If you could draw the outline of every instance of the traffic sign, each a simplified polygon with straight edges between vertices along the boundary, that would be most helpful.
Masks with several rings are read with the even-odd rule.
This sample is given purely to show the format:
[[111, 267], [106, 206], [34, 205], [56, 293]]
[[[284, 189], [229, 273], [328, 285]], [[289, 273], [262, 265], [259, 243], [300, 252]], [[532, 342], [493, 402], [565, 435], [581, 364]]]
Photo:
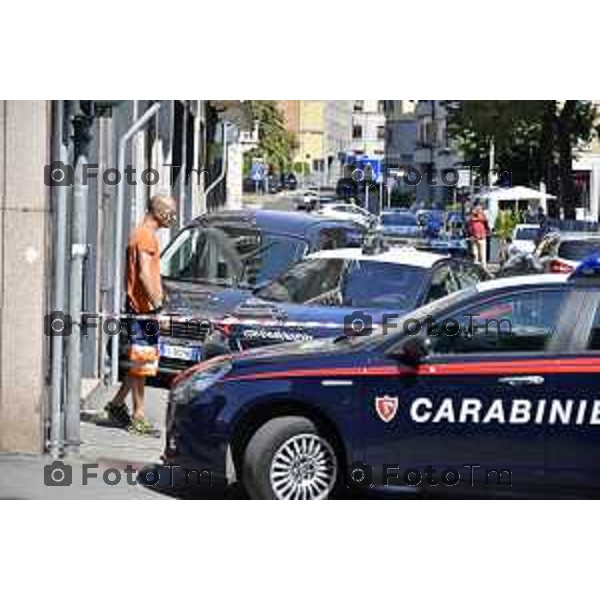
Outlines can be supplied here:
[[253, 181], [261, 181], [265, 179], [266, 173], [266, 166], [261, 163], [253, 163], [250, 176]]

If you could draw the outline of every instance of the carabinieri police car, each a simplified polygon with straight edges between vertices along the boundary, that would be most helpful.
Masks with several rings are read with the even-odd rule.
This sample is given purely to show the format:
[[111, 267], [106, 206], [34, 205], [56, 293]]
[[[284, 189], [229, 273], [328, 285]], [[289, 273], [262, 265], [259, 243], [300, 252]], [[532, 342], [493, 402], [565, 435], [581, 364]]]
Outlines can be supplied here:
[[172, 387], [168, 409], [166, 461], [210, 470], [214, 480], [238, 479], [252, 498], [308, 499], [329, 498], [349, 486], [363, 486], [367, 489], [434, 493], [535, 494], [598, 494], [600, 483], [600, 254], [569, 276], [565, 274], [536, 275], [484, 282], [439, 299], [404, 316], [393, 331], [365, 336], [305, 341], [218, 357], [180, 375]]
[[[218, 321], [219, 328], [226, 333], [231, 350], [244, 350], [276, 343], [336, 336], [345, 333], [352, 335], [366, 335], [385, 324], [386, 318], [397, 317], [421, 305], [490, 277], [480, 266], [471, 262], [419, 250], [409, 246], [390, 248], [376, 244], [372, 247], [323, 250], [310, 255], [273, 280], [259, 287]], [[229, 307], [229, 296], [235, 292], [224, 292], [217, 297], [222, 307]]]

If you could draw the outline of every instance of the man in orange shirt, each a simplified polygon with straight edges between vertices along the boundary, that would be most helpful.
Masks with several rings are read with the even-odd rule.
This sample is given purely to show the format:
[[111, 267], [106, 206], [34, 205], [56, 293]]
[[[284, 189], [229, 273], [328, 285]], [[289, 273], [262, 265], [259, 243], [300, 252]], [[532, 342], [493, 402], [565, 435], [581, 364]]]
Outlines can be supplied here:
[[[131, 234], [127, 248], [126, 272], [127, 310], [133, 317], [127, 325], [130, 343], [129, 352], [130, 369], [116, 395], [106, 406], [106, 410], [111, 420], [135, 433], [143, 435], [155, 435], [157, 432], [145, 418], [144, 409], [144, 391], [146, 377], [156, 375], [159, 357], [158, 340], [159, 325], [157, 320], [150, 317], [158, 314], [162, 308], [164, 299], [160, 274], [160, 254], [159, 243], [156, 233], [159, 228], [168, 228], [175, 218], [176, 206], [174, 199], [169, 196], [155, 196], [150, 199], [148, 211], [142, 223]], [[133, 394], [133, 414], [130, 415], [124, 402], [130, 390]]]

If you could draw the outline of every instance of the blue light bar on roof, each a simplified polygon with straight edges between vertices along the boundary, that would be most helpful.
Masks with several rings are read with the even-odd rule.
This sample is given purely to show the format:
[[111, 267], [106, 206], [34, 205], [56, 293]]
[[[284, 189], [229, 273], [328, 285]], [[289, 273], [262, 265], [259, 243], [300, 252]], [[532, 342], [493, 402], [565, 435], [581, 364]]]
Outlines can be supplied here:
[[579, 280], [589, 278], [600, 278], [600, 251], [585, 258], [573, 272], [570, 276], [569, 280], [575, 279]]

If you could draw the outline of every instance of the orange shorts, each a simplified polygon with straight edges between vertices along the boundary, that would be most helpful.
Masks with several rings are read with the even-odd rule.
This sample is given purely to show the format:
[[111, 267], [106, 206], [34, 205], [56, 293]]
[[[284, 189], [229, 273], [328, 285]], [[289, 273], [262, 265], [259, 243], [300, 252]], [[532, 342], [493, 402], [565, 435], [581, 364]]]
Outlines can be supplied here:
[[129, 339], [130, 343], [128, 357], [131, 365], [127, 374], [133, 377], [151, 377], [156, 375], [158, 371], [159, 354], [158, 337], [158, 324], [157, 320], [135, 319], [129, 324]]

